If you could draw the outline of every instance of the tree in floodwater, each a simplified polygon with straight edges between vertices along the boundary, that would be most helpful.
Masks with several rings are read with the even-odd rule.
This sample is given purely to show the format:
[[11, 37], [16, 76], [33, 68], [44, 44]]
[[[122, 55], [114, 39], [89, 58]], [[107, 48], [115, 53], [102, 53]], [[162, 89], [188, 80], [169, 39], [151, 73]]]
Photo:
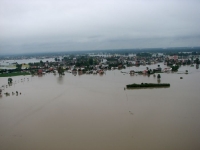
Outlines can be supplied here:
[[158, 81], [159, 79], [160, 81], [161, 76], [159, 73], [157, 76]]
[[171, 66], [173, 72], [174, 71], [178, 71], [179, 67], [180, 66], [174, 65], [176, 66]]
[[160, 83], [161, 79], [160, 81], [161, 75], [159, 73], [157, 76], [157, 83]]
[[8, 83], [9, 85], [12, 84], [12, 80], [14, 80], [12, 78], [8, 78]]
[[59, 66], [57, 70], [58, 70], [59, 77], [60, 76], [64, 74], [64, 70], [63, 67]]
[[195, 61], [197, 65], [198, 63], [199, 65], [199, 59], [197, 57]]

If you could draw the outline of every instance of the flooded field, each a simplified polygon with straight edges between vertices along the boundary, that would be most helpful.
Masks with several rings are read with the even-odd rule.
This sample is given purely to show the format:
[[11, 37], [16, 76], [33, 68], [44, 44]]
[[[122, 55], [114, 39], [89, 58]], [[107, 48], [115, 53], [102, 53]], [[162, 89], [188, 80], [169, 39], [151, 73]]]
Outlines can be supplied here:
[[[200, 137], [200, 79], [200, 70], [193, 67], [186, 66], [180, 68], [180, 72], [189, 71], [189, 74], [165, 73], [161, 73], [161, 83], [171, 83], [170, 88], [124, 90], [125, 85], [133, 83], [157, 83], [157, 79], [152, 76], [134, 75], [134, 77], [120, 71], [127, 72], [131, 70], [141, 70], [146, 68], [146, 66], [142, 66], [138, 68], [134, 67], [119, 71], [119, 70], [108, 71], [103, 75], [74, 75], [67, 73], [62, 78], [57, 75], [49, 74], [39, 77], [23, 76], [13, 77], [13, 85], [4, 88], [3, 92], [19, 92], [18, 97], [16, 94], [8, 96], [3, 95], [0, 99], [0, 149], [5, 150], [60, 150], [64, 149], [75, 150], [145, 150], [177, 150], [200, 149], [200, 145], [199, 141]], [[7, 78], [0, 78], [0, 86], [7, 84]]]
[[[15, 63], [21, 64], [25, 64], [29, 65], [27, 64], [32, 63], [43, 61], [43, 62], [50, 61], [48, 62], [53, 62], [56, 60], [53, 58], [47, 58], [49, 59], [45, 58], [38, 59], [34, 58], [30, 58], [32, 59], [23, 59], [7, 60], [0, 60], [0, 69], [15, 69], [16, 67]], [[22, 68], [26, 68], [27, 67], [28, 69], [28, 66], [22, 65]]]

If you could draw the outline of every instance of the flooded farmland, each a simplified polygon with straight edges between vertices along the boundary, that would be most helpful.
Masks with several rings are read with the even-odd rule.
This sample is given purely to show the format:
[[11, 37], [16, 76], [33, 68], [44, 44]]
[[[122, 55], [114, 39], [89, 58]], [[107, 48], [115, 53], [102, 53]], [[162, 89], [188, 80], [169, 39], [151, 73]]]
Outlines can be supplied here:
[[[61, 77], [57, 75], [49, 74], [39, 77], [23, 76], [13, 77], [13, 85], [8, 87], [4, 86], [3, 92], [15, 93], [17, 91], [22, 94], [10, 94], [10, 96], [3, 95], [0, 99], [0, 149], [5, 150], [36, 150], [53, 150], [57, 149], [84, 150], [123, 150], [170, 150], [177, 150], [200, 149], [200, 145], [199, 141], [200, 137], [200, 79], [200, 71], [194, 67], [187, 66], [179, 68], [180, 73], [188, 70], [190, 74], [165, 73], [161, 73], [161, 83], [171, 83], [170, 88], [163, 88], [124, 90], [125, 85], [133, 83], [157, 83], [157, 79], [152, 76], [136, 75], [131, 76], [127, 73], [121, 73], [121, 70], [106, 71], [104, 75], [74, 75], [67, 73]], [[145, 65], [138, 68], [133, 67], [122, 70], [124, 72], [128, 72], [131, 70], [141, 70], [147, 67]], [[7, 78], [0, 78], [0, 86], [7, 84]]]

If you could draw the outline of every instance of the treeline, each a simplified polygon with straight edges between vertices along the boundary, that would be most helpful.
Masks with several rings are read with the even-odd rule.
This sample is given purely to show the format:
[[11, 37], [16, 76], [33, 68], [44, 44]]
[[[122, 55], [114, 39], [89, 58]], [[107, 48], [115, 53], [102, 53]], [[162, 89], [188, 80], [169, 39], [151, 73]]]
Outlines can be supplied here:
[[[177, 48], [154, 48], [130, 49], [121, 49], [103, 50], [92, 50], [78, 51], [74, 51], [56, 52], [49, 52], [37, 53], [33, 53], [23, 54], [23, 56], [21, 56], [21, 54], [12, 55], [14, 54], [5, 55], [1, 55], [0, 58], [1, 59], [7, 59], [8, 56], [13, 59], [17, 57], [37, 57], [41, 56], [48, 57], [62, 56], [67, 55], [86, 55], [90, 53], [99, 54], [97, 53], [112, 54], [118, 54], [127, 55], [131, 53], [136, 53], [134, 54], [141, 53], [141, 51], [145, 53], [163, 53], [168, 54], [170, 53], [177, 54], [180, 52], [193, 52], [194, 55], [199, 55], [200, 53], [200, 47], [195, 47], [191, 48], [187, 47], [179, 47]], [[187, 55], [186, 53], [185, 55]]]
[[150, 53], [137, 53], [136, 56], [141, 57], [151, 57], [153, 55]]
[[168, 83], [162, 83], [158, 84], [152, 83], [145, 83], [137, 84], [136, 83], [132, 84], [126, 85], [127, 88], [139, 88], [152, 87], [168, 87], [171, 85]]

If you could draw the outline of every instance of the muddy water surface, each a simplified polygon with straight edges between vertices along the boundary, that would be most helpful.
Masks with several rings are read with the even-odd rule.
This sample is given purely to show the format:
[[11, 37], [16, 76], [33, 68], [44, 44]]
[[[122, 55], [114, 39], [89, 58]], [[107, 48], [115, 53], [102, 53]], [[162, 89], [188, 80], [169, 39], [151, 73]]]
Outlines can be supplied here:
[[[107, 71], [105, 75], [101, 76], [97, 75], [74, 75], [67, 73], [63, 77], [55, 76], [51, 73], [41, 77], [22, 76], [13, 77], [13, 85], [4, 89], [3, 92], [22, 92], [17, 97], [16, 94], [8, 96], [3, 95], [0, 99], [0, 149], [5, 150], [61, 150], [65, 149], [76, 150], [120, 150], [124, 149], [129, 150], [144, 150], [148, 149], [153, 150], [175, 150], [180, 149], [184, 150], [193, 149], [200, 149], [200, 145], [199, 141], [200, 137], [200, 89], [200, 72], [194, 67], [181, 67], [182, 71], [189, 70], [190, 74], [161, 74], [161, 82], [171, 84], [171, 88], [150, 89], [124, 90], [125, 85], [132, 83], [151, 82], [156, 83], [157, 79], [152, 76], [149, 77], [141, 75], [130, 76], [129, 74], [123, 73], [117, 70], [111, 71]], [[0, 78], [0, 86], [5, 85], [8, 78]], [[125, 71], [140, 69], [141, 68], [127, 68]], [[179, 76], [183, 77], [182, 81]]]

